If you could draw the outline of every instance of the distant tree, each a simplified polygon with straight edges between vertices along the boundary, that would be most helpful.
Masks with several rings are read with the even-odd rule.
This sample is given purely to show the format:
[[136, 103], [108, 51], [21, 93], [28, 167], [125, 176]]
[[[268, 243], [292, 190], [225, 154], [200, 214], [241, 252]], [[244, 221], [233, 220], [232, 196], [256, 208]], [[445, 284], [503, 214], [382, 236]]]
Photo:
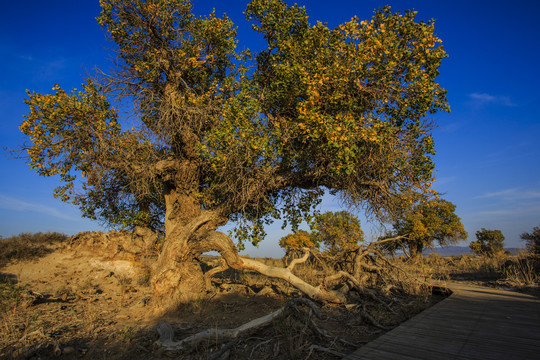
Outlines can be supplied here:
[[[100, 0], [102, 11], [97, 21], [108, 34], [115, 57], [111, 73], [88, 80], [79, 90], [67, 91], [55, 84], [52, 94], [28, 93], [29, 112], [19, 129], [29, 138], [23, 149], [27, 151], [30, 168], [45, 176], [59, 175], [61, 183], [54, 195], [79, 207], [85, 217], [128, 228], [140, 226], [164, 233], [162, 248], [153, 270], [154, 305], [172, 307], [180, 299], [195, 299], [207, 290], [199, 255], [208, 251], [219, 251], [229, 266], [280, 276], [310, 291], [312, 296], [328, 297], [331, 292], [315, 289], [283, 272], [270, 271], [265, 265], [240, 256], [230, 237], [217, 229], [232, 220], [237, 225], [236, 240], [257, 243], [264, 238], [264, 225], [279, 218], [295, 225], [312, 215], [326, 188], [339, 193], [350, 205], [364, 205], [377, 216], [391, 215], [402, 206], [402, 195], [428, 186], [432, 177], [434, 146], [431, 132], [433, 125], [425, 116], [449, 109], [445, 91], [435, 80], [445, 53], [432, 22], [415, 21], [415, 12], [393, 13], [389, 7], [381, 8], [366, 22], [355, 18], [332, 29], [322, 22], [310, 24], [305, 8], [276, 0], [252, 0], [244, 13], [267, 44], [256, 54], [237, 51], [237, 30], [228, 16], [195, 16], [190, 0]], [[131, 112], [131, 127], [124, 124], [115, 102]]]
[[528, 248], [533, 254], [540, 255], [540, 226], [536, 226], [538, 227], [534, 227], [531, 233], [521, 233], [520, 238], [526, 241], [527, 241], [527, 246]]
[[312, 249], [314, 248], [318, 248], [318, 244], [317, 244], [313, 235], [308, 232], [303, 230], [300, 230], [296, 232], [285, 236], [280, 239], [279, 244], [286, 252], [286, 256], [295, 255], [293, 256], [298, 256], [303, 253], [302, 248], [308, 248]]
[[452, 203], [438, 197], [429, 199], [424, 198], [414, 205], [408, 210], [404, 212], [403, 216], [394, 224], [394, 229], [395, 235], [403, 236], [407, 238], [402, 241], [408, 246], [410, 254], [413, 257], [420, 255], [425, 247], [433, 247], [435, 240], [439, 245], [444, 246], [458, 242], [467, 238], [468, 235], [464, 228], [460, 218], [455, 213], [456, 206]]
[[353, 250], [357, 248], [360, 243], [364, 240], [364, 234], [360, 224], [360, 220], [348, 211], [341, 211], [337, 212], [328, 212], [316, 216], [314, 225], [312, 226], [313, 234], [316, 243], [320, 244], [321, 248], [331, 255], [334, 255], [343, 250]]
[[500, 230], [490, 230], [483, 228], [476, 232], [477, 241], [471, 242], [469, 246], [472, 252], [479, 255], [486, 255], [491, 256], [504, 249], [504, 242], [505, 238]]

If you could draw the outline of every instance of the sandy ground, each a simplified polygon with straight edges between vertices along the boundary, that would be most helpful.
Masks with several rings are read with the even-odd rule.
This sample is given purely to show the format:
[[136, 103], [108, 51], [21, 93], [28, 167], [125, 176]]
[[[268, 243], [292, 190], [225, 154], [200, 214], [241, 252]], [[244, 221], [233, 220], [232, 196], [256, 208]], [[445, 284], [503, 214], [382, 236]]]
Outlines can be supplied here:
[[[164, 353], [154, 344], [158, 337], [155, 327], [158, 321], [165, 320], [174, 325], [176, 338], [181, 338], [208, 328], [232, 328], [269, 313], [283, 306], [294, 293], [283, 293], [270, 279], [263, 279], [255, 284], [240, 284], [225, 280], [216, 287], [216, 291], [199, 301], [181, 306], [173, 313], [155, 315], [150, 304], [152, 294], [144, 261], [135, 257], [118, 258], [106, 254], [59, 246], [50, 253], [36, 260], [12, 263], [0, 270], [1, 275], [18, 283], [24, 290], [18, 306], [6, 310], [1, 315], [0, 358], [46, 359], [51, 358], [126, 359], [145, 359], [166, 358], [171, 355]], [[314, 341], [327, 346], [329, 339], [317, 339], [301, 328], [289, 318], [284, 318], [270, 326], [236, 342], [228, 354], [232, 358], [305, 358], [307, 344]], [[359, 314], [343, 307], [323, 306], [323, 318], [316, 323], [333, 337], [346, 341], [350, 345], [340, 345], [338, 349], [344, 353], [352, 352], [355, 348], [379, 336], [383, 331], [367, 325]], [[205, 358], [216, 349], [215, 344], [207, 343], [187, 354], [183, 354], [181, 358]], [[387, 319], [391, 325], [407, 319], [411, 314], [420, 311], [422, 306], [412, 304], [407, 314], [395, 314]], [[315, 351], [310, 358], [339, 358], [328, 353]]]

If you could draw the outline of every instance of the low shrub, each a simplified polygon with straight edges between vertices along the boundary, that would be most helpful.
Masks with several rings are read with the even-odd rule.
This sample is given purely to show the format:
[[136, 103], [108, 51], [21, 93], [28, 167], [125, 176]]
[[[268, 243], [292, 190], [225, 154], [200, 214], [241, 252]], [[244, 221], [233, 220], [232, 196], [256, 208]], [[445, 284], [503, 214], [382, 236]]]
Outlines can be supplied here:
[[35, 234], [27, 233], [23, 233], [6, 238], [0, 238], [0, 267], [6, 266], [9, 262], [17, 260], [28, 260], [39, 257], [51, 252], [51, 245], [64, 242], [68, 239], [68, 236], [64, 234], [56, 232], [48, 232], [44, 233], [40, 232]]

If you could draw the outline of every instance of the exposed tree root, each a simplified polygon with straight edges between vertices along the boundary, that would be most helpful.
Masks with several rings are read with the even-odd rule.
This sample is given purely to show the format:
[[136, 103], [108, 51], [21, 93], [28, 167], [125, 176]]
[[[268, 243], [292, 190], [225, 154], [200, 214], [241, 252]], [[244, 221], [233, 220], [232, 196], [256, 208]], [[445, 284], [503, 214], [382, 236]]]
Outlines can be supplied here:
[[305, 357], [306, 360], [310, 358], [314, 350], [325, 352], [341, 358], [345, 357], [347, 355], [340, 352], [327, 348], [317, 345], [311, 345], [309, 349], [309, 352], [306, 358]]
[[[252, 270], [266, 276], [284, 280], [313, 300], [322, 303], [347, 304], [347, 293], [352, 289], [375, 300], [392, 312], [392, 308], [375, 294], [367, 290], [365, 284], [371, 276], [370, 273], [380, 276], [383, 266], [381, 262], [396, 268], [396, 265], [389, 262], [379, 250], [379, 246], [384, 243], [393, 242], [401, 243], [402, 236], [377, 241], [365, 246], [361, 246], [354, 250], [345, 252], [329, 259], [316, 251], [304, 248], [304, 254], [301, 258], [295, 259], [285, 268], [270, 266], [255, 260], [241, 257], [229, 237], [221, 232], [211, 231], [204, 238], [204, 243], [208, 250], [216, 250], [220, 252], [223, 260], [221, 265], [212, 269], [205, 274], [206, 282], [210, 285], [210, 277], [231, 267], [238, 270]], [[326, 269], [325, 261], [336, 262], [341, 258], [353, 259], [351, 272], [341, 270], [334, 274], [327, 276], [319, 286], [313, 286], [297, 276], [293, 272], [296, 265], [306, 263], [311, 253], [322, 265]], [[348, 286], [344, 284], [339, 290], [331, 290], [328, 285], [343, 278], [353, 286]]]

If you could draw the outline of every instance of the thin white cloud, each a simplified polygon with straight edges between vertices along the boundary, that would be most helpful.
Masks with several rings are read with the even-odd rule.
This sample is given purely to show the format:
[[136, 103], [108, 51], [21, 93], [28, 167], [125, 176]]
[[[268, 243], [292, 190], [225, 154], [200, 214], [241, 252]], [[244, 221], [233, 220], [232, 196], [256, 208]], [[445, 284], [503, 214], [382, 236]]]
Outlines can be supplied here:
[[464, 123], [462, 122], [454, 122], [452, 123], [444, 124], [440, 126], [441, 131], [446, 132], [454, 132], [464, 127]]
[[[488, 209], [485, 207], [479, 211], [469, 213], [464, 215], [462, 219], [470, 224], [478, 224], [478, 226], [489, 227], [495, 227], [499, 224], [509, 224], [513, 226], [523, 223], [537, 223], [538, 219], [537, 214], [540, 214], [540, 204], [532, 202], [534, 203], [506, 205], [499, 208], [495, 208], [491, 207]], [[522, 226], [522, 231], [526, 230], [528, 226]]]
[[40, 204], [27, 202], [14, 198], [0, 194], [0, 208], [1, 208], [13, 211], [22, 211], [35, 212], [44, 214], [58, 218], [71, 221], [78, 220], [68, 215], [64, 214], [56, 209]]
[[510, 189], [506, 189], [494, 192], [490, 192], [474, 197], [477, 199], [485, 199], [490, 198], [504, 200], [517, 200], [536, 199], [540, 198], [540, 191], [527, 189], [512, 188]]
[[484, 194], [474, 197], [476, 198], [498, 198], [503, 197], [514, 196], [516, 195], [518, 191], [515, 187], [511, 189], [507, 189], [499, 191], [493, 192], [484, 193]]
[[485, 102], [489, 102], [496, 101], [497, 99], [496, 97], [488, 94], [482, 93], [473, 93], [468, 96], [472, 99]]
[[540, 198], [540, 191], [528, 191], [523, 194], [523, 198], [534, 199]]
[[507, 209], [505, 210], [500, 210], [484, 211], [478, 212], [477, 215], [484, 216], [502, 216], [515, 215], [516, 213], [516, 211], [512, 209], [512, 210]]
[[475, 102], [483, 105], [488, 103], [497, 104], [505, 106], [517, 106], [517, 105], [513, 103], [509, 97], [492, 95], [485, 93], [471, 93], [470, 95], [469, 93], [469, 98]]

